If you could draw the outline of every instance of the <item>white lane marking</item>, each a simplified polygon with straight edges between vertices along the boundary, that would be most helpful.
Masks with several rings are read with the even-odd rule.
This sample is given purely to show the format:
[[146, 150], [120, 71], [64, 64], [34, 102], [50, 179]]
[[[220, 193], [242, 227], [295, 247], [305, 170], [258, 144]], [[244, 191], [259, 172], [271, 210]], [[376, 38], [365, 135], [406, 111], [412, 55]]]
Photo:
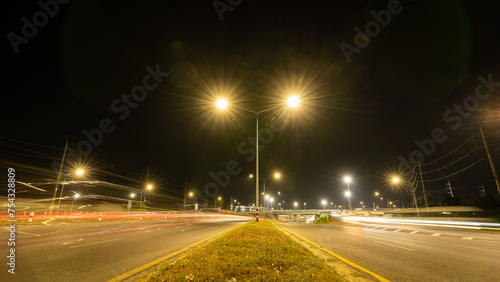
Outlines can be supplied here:
[[83, 240], [83, 238], [78, 238], [80, 239], [71, 240], [64, 243], [62, 244], [64, 245], [71, 244], [77, 242], [79, 242]]
[[146, 233], [151, 232], [151, 230], [148, 230], [143, 233]]
[[116, 238], [118, 239], [113, 239], [109, 240], [96, 242], [80, 245], [74, 246], [69, 247], [71, 248], [77, 248], [87, 246], [98, 244], [110, 242], [124, 239], [126, 238]]
[[499, 241], [495, 241], [481, 240], [477, 239], [474, 241], [477, 241], [489, 243], [500, 244], [500, 242]]
[[16, 229], [16, 233], [19, 233], [31, 235], [38, 237], [39, 237], [42, 235], [31, 233], [21, 231], [17, 231]]
[[439, 236], [442, 234], [438, 233], [434, 233], [430, 236]]
[[55, 219], [56, 218], [52, 218], [52, 219], [47, 220], [41, 223], [44, 224], [48, 225], [49, 222]]
[[381, 244], [394, 247], [407, 250], [411, 251], [415, 251], [416, 250], [404, 247], [399, 246], [386, 243], [377, 241], [375, 241], [373, 242]]
[[181, 232], [185, 231], [185, 229], [182, 229]]
[[403, 229], [398, 229], [393, 232], [399, 232]]
[[390, 228], [384, 228], [382, 229], [380, 230], [382, 231], [384, 231]]
[[462, 237], [462, 239], [467, 240], [471, 240], [474, 238], [472, 237]]
[[420, 231], [414, 231], [410, 232], [410, 234], [415, 234], [419, 232]]
[[479, 250], [488, 251], [500, 253], [500, 251], [498, 250], [492, 250], [488, 249], [480, 248], [473, 247], [460, 245], [455, 245], [461, 247], [476, 249]]

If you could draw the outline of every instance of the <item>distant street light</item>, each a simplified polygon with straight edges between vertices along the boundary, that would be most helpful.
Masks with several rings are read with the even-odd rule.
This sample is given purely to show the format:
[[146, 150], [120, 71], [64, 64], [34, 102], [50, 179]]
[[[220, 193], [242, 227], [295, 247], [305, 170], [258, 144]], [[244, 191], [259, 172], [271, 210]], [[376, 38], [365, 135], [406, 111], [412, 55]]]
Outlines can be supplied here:
[[296, 210], [297, 209], [298, 203], [296, 202], [294, 202], [294, 206]]
[[345, 194], [347, 196], [348, 200], [349, 209], [351, 212], [351, 201], [350, 199], [351, 193], [350, 191], [346, 191]]
[[[254, 111], [246, 109], [239, 108], [240, 110], [256, 114], [256, 132], [255, 141], [256, 163], [256, 167], [255, 178], [257, 179], [256, 184], [256, 222], [260, 221], [259, 220], [258, 210], [259, 210], [259, 170], [259, 115], [260, 113], [276, 109], [275, 107], [259, 111]], [[300, 103], [300, 100], [298, 96], [291, 96], [287, 101], [288, 107], [293, 108], [297, 107]], [[216, 106], [220, 109], [224, 110], [224, 109], [228, 108], [228, 104], [227, 100], [223, 99], [218, 99], [216, 102]]]
[[[259, 180], [263, 181], [263, 192], [260, 194], [265, 195], [266, 195], [266, 181], [274, 178], [277, 179], [281, 178], [279, 173], [275, 173], [272, 177], [264, 178], [259, 178]], [[252, 174], [249, 175], [250, 178], [254, 178], [254, 175]], [[278, 192], [278, 196], [279, 195], [282, 193]], [[264, 207], [267, 207], [265, 204]]]
[[348, 191], [349, 195], [348, 196], [346, 192], [346, 196], [348, 197], [348, 205], [349, 211], [353, 212], [352, 211], [351, 200], [350, 195], [351, 195], [350, 191], [350, 187], [349, 185], [351, 181], [351, 178], [348, 176], [347, 175], [344, 179], [344, 180], [347, 184]]
[[73, 203], [74, 205], [75, 199], [76, 199], [80, 196], [79, 195], [78, 193], [74, 195], [73, 200], [70, 211], [70, 215], [71, 214], [73, 207]]
[[324, 209], [325, 209], [325, 206], [327, 202], [326, 200], [322, 200], [322, 204]]
[[[66, 177], [71, 175], [72, 174], [67, 174], [66, 176], [65, 174], [63, 181], [60, 195], [57, 208], [57, 214], [59, 211], [60, 205], [63, 194], [64, 188], [66, 183]], [[78, 176], [82, 176], [84, 174], [84, 170], [82, 169], [77, 169], [74, 173]]]
[[140, 199], [139, 204], [140, 209], [139, 212], [141, 212], [142, 208], [142, 203], [146, 204], [145, 203], [145, 194], [143, 199], [143, 197], [142, 197], [144, 190], [149, 191], [153, 189], [153, 185], [152, 184], [148, 184], [146, 187], [146, 189], [141, 189]]
[[306, 207], [307, 203], [305, 201], [304, 203], [304, 209], [306, 209]]

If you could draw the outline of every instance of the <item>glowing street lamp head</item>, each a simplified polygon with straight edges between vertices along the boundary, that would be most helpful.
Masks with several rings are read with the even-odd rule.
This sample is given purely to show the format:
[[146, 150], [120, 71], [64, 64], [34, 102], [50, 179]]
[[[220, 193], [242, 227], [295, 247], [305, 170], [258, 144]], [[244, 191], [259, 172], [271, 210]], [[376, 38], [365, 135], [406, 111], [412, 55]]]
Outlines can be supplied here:
[[269, 195], [266, 195], [265, 198], [268, 199], [269, 199]]
[[193, 192], [190, 192], [189, 195], [189, 197], [192, 197], [193, 196]]
[[274, 198], [271, 198], [268, 200], [272, 203], [274, 200]]
[[345, 194], [348, 198], [349, 197], [351, 196], [351, 192], [350, 191], [346, 191]]
[[228, 107], [228, 103], [227, 100], [223, 99], [218, 99], [216, 102], [217, 107], [220, 109], [226, 109]]
[[395, 177], [392, 179], [393, 183], [398, 183], [399, 181], [400, 180], [396, 177]]
[[326, 205], [326, 200], [322, 200], [322, 204], [325, 205]]
[[351, 182], [351, 178], [348, 176], [344, 178], [344, 181], [348, 183]]
[[249, 177], [252, 178], [254, 177], [253, 174], [250, 174]]
[[83, 169], [78, 169], [76, 172], [77, 175], [83, 175], [84, 173]]
[[135, 193], [131, 193], [130, 196], [132, 198], [136, 197], [135, 196]]
[[147, 184], [147, 189], [150, 190], [154, 187], [150, 184], [148, 186]]
[[294, 95], [288, 98], [287, 103], [289, 107], [293, 108], [297, 107], [300, 103], [300, 100], [298, 96]]
[[74, 198], [77, 199], [80, 195], [78, 193], [74, 195]]
[[276, 178], [280, 178], [280, 174], [279, 173], [275, 173], [274, 177]]

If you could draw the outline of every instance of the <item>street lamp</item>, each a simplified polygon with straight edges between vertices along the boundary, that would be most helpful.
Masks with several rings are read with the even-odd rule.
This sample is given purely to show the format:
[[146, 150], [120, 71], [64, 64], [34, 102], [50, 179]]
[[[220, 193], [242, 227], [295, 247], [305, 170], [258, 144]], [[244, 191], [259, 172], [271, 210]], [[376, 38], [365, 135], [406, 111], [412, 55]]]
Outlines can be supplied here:
[[269, 195], [266, 195], [265, 197], [266, 201], [265, 208], [269, 207], [268, 206]]
[[350, 187], [349, 185], [351, 181], [351, 178], [348, 176], [347, 175], [344, 179], [344, 180], [347, 184], [348, 191], [349, 195], [347, 195], [347, 193], [346, 192], [346, 196], [348, 196], [348, 206], [349, 209], [352, 213], [352, 209], [350, 195], [351, 195], [350, 191]]
[[306, 204], [308, 203], [304, 202], [304, 211], [306, 208]]
[[[66, 183], [65, 184], [66, 177], [70, 175], [71, 174], [67, 174], [66, 176], [65, 174], [63, 181], [60, 195], [57, 208], [57, 214], [59, 211], [60, 205], [63, 193], [64, 187]], [[79, 176], [83, 175], [84, 174], [84, 170], [82, 169], [77, 169], [75, 172], [76, 175]]]
[[273, 208], [273, 204], [274, 198], [271, 197], [269, 200], [271, 203], [271, 211]]
[[325, 206], [327, 202], [325, 201], [327, 200], [322, 200], [322, 204], [324, 209], [325, 209]]
[[152, 184], [148, 184], [145, 189], [141, 190], [139, 205], [140, 209], [139, 212], [141, 212], [142, 208], [142, 203], [146, 204], [145, 203], [145, 194], [143, 199], [143, 196], [142, 198], [143, 193], [146, 189], [146, 192], [148, 190], [152, 190], [153, 188]]
[[71, 214], [74, 202], [75, 202], [75, 198], [76, 200], [79, 196], [78, 192], [77, 194], [74, 195], [73, 200], [70, 211], [70, 215]]
[[294, 202], [294, 206], [296, 210], [297, 209], [298, 203], [296, 202]]
[[[279, 173], [275, 173], [272, 177], [265, 178], [265, 179], [262, 178], [258, 179], [263, 181], [263, 192], [260, 194], [265, 195], [266, 195], [266, 185], [265, 185], [267, 180], [272, 179], [274, 177], [275, 179], [279, 179], [280, 178], [280, 174]], [[254, 178], [254, 175], [252, 174], [249, 175], [250, 178]], [[279, 195], [282, 193], [278, 192], [278, 196]]]
[[[256, 170], [255, 174], [256, 180], [256, 222], [260, 221], [259, 220], [258, 210], [259, 204], [259, 147], [259, 114], [263, 112], [272, 110], [277, 108], [272, 108], [259, 111], [254, 111], [240, 108], [240, 110], [256, 114], [256, 139], [255, 143], [256, 161]], [[296, 108], [300, 103], [300, 98], [297, 96], [292, 96], [288, 98], [287, 103], [290, 108]], [[217, 107], [222, 110], [227, 109], [228, 105], [227, 100], [223, 99], [218, 99], [216, 102]]]
[[351, 201], [350, 199], [351, 193], [350, 191], [346, 191], [345, 194], [348, 199], [348, 203], [350, 212], [352, 211], [351, 208]]

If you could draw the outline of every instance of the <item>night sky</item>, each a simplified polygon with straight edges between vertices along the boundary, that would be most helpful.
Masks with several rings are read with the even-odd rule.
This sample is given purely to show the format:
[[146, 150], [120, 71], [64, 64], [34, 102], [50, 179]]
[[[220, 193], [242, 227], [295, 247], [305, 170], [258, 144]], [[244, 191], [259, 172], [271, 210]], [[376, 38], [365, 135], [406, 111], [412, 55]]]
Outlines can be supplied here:
[[[231, 196], [245, 205], [255, 203], [255, 182], [247, 176], [256, 172], [252, 149], [255, 139], [255, 114], [240, 110], [265, 111], [258, 116], [261, 131], [260, 176], [268, 179], [276, 170], [282, 174], [281, 180], [265, 182], [269, 193], [282, 192], [280, 201], [306, 203], [308, 207], [320, 207], [320, 199], [346, 206], [344, 175], [352, 177], [353, 206], [358, 207], [361, 200], [371, 206], [375, 190], [410, 205], [412, 199], [405, 190], [390, 185], [391, 175], [413, 175], [400, 160], [417, 161], [414, 151], [420, 149], [424, 181], [431, 202], [438, 203], [446, 196], [445, 183], [449, 180], [457, 197], [465, 200], [479, 197], [479, 185], [483, 184], [488, 195], [498, 194], [481, 138], [477, 121], [482, 123], [496, 166], [500, 169], [500, 20], [498, 5], [495, 1], [224, 1], [151, 1], [75, 0], [64, 4], [54, 1], [44, 9], [36, 1], [2, 4], [2, 98], [0, 149], [2, 167], [15, 167], [23, 182], [40, 183], [56, 179], [53, 162], [61, 159], [67, 136], [73, 154], [64, 170], [81, 165], [89, 170], [88, 179], [107, 181], [138, 191], [148, 179], [156, 184], [152, 202], [174, 204], [182, 201], [185, 181], [203, 203], [205, 187], [209, 187], [208, 199], [221, 194], [228, 200]], [[103, 187], [101, 193], [126, 199], [128, 190]], [[285, 100], [294, 93], [302, 99], [299, 108], [287, 109]], [[230, 108], [223, 112], [214, 106], [217, 98], [227, 98]], [[211, 175], [218, 175], [219, 183]], [[422, 195], [420, 185], [416, 193]]]

